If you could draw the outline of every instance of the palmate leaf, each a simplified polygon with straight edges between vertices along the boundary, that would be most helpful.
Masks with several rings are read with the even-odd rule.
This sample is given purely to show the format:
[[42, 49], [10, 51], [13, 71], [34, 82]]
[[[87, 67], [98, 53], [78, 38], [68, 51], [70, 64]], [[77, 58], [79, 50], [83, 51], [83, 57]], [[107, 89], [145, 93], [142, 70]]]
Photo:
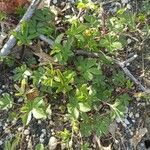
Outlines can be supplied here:
[[14, 76], [13, 77], [15, 81], [17, 81], [21, 82], [23, 79], [28, 77], [32, 75], [32, 73], [30, 69], [24, 64], [22, 66], [18, 67], [14, 70]]
[[118, 50], [120, 50], [122, 47], [122, 43], [119, 41], [117, 36], [115, 35], [114, 34], [114, 33], [106, 35], [105, 36], [104, 38], [100, 40], [100, 44], [98, 44], [102, 47], [106, 48], [108, 51], [108, 52], [112, 52]]
[[110, 104], [110, 107], [112, 111], [111, 110], [111, 114], [110, 114], [112, 119], [116, 118], [117, 116], [121, 121], [124, 116], [124, 114], [126, 110], [130, 100], [131, 99], [128, 94], [124, 94], [120, 96], [116, 99], [116, 100], [114, 104]]
[[86, 80], [92, 80], [95, 74], [96, 75], [100, 75], [101, 73], [101, 71], [98, 64], [96, 59], [90, 58], [88, 58], [78, 57], [78, 59], [76, 63], [77, 68], [80, 73], [84, 78]]
[[26, 113], [21, 116], [23, 124], [28, 125], [31, 120], [32, 116], [31, 110], [29, 113]]
[[72, 48], [74, 40], [73, 38], [68, 38], [65, 42], [64, 40], [63, 44], [60, 43], [64, 35], [62, 34], [61, 34], [56, 38], [55, 43], [53, 47], [53, 50], [51, 51], [51, 55], [54, 55], [54, 58], [59, 62], [63, 64], [66, 64], [70, 57], [71, 58], [73, 56], [73, 52], [71, 48]]
[[96, 116], [95, 120], [94, 118], [94, 122], [93, 127], [94, 125], [93, 129], [96, 133], [98, 136], [102, 136], [107, 134], [108, 132], [109, 126], [111, 122], [111, 118], [110, 120], [109, 116], [105, 116], [104, 118], [100, 118], [99, 116]]
[[35, 146], [35, 150], [45, 150], [44, 145], [42, 144], [38, 144]]
[[11, 94], [5, 93], [2, 95], [2, 98], [0, 98], [0, 109], [3, 110], [7, 110], [13, 106], [13, 98], [9, 95]]
[[37, 119], [42, 119], [40, 118], [46, 119], [47, 115], [46, 111], [47, 109], [47, 107], [46, 107], [42, 97], [39, 97], [35, 98], [35, 99], [31, 101], [27, 101], [23, 107], [21, 108], [21, 112], [23, 113], [22, 117], [23, 123], [27, 125], [27, 123], [28, 125], [32, 117], [32, 115]]
[[91, 103], [87, 102], [82, 102], [78, 103], [79, 105], [79, 110], [82, 112], [89, 112], [91, 109]]
[[68, 113], [70, 114], [71, 118], [78, 119], [79, 117], [79, 112], [80, 114], [78, 107], [78, 103], [74, 97], [70, 96], [69, 97], [69, 103], [67, 105]]

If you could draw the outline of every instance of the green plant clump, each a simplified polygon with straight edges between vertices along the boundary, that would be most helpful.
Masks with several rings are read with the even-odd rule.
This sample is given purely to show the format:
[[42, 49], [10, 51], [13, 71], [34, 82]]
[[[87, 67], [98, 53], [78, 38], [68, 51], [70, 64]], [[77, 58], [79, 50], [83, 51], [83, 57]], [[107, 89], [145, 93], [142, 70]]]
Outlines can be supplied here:
[[[77, 134], [81, 133], [82, 137], [88, 137], [94, 134], [101, 137], [109, 133], [109, 125], [113, 122], [115, 118], [119, 118], [122, 122], [123, 118], [131, 98], [128, 92], [133, 87], [133, 83], [129, 80], [125, 78], [124, 74], [116, 67], [111, 59], [108, 59], [119, 55], [127, 45], [126, 39], [128, 35], [139, 30], [144, 33], [140, 36], [147, 36], [149, 33], [149, 26], [146, 22], [146, 16], [134, 14], [126, 9], [123, 8], [117, 11], [117, 13], [110, 17], [104, 18], [98, 14], [105, 13], [100, 5], [87, 1], [77, 3], [77, 9], [85, 13], [84, 14], [81, 19], [77, 14], [66, 16], [63, 21], [68, 24], [64, 33], [59, 33], [51, 23], [54, 16], [47, 9], [37, 10], [37, 11], [30, 21], [22, 23], [21, 32], [13, 33], [17, 40], [19, 45], [23, 44], [28, 45], [41, 34], [55, 38], [53, 45], [48, 53], [48, 55], [56, 60], [55, 64], [48, 62], [47, 65], [40, 65], [37, 62], [37, 67], [33, 68], [27, 63], [20, 66], [14, 69], [14, 77], [16, 93], [15, 96], [23, 99], [22, 105], [18, 108], [20, 111], [19, 117], [21, 117], [24, 125], [28, 125], [33, 117], [37, 119], [45, 119], [54, 112], [51, 109], [51, 103], [60, 102], [59, 107], [61, 108], [62, 100], [65, 107], [62, 111], [65, 118], [66, 114], [71, 130], [66, 128], [58, 133], [64, 143], [68, 143], [73, 138], [73, 134]], [[10, 95], [4, 94], [0, 100], [0, 109], [7, 110], [15, 106], [13, 99]], [[93, 57], [89, 54], [93, 54], [98, 53], [100, 57]], [[140, 30], [137, 21], [143, 25]], [[82, 147], [88, 147], [88, 144], [87, 144]], [[82, 53], [78, 52], [82, 49]]]

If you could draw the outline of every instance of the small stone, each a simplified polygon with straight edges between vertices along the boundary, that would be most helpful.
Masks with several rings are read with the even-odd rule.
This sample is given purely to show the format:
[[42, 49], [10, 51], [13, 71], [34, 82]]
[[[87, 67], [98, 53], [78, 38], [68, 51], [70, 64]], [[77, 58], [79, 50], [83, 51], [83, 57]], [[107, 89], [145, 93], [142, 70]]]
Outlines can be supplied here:
[[129, 38], [127, 40], [128, 45], [129, 44], [133, 41]]
[[23, 127], [18, 127], [18, 131], [21, 132], [23, 129]]
[[126, 119], [124, 120], [126, 125], [129, 125], [131, 123], [127, 120], [129, 119]]
[[131, 9], [133, 7], [129, 4], [128, 3], [126, 7], [129, 9]]
[[38, 120], [38, 124], [41, 124], [41, 120]]
[[131, 117], [132, 119], [133, 113], [132, 111], [129, 115], [130, 119]]
[[44, 134], [42, 134], [41, 133], [40, 138], [42, 138], [46, 135]]
[[61, 150], [64, 150], [66, 148], [66, 144], [65, 143], [61, 143]]
[[18, 102], [23, 102], [23, 98], [20, 97], [18, 100]]
[[6, 86], [4, 85], [2, 85], [3, 90]]
[[119, 123], [121, 122], [120, 118], [116, 118], [116, 122]]
[[135, 123], [135, 120], [132, 120], [133, 123]]
[[139, 116], [139, 113], [136, 113], [135, 116], [137, 118], [139, 118], [140, 114]]
[[57, 2], [57, 0], [53, 0], [53, 4], [56, 4]]
[[6, 128], [5, 131], [5, 133], [10, 133], [11, 132], [9, 128]]
[[44, 139], [42, 138], [40, 138], [40, 143], [43, 143], [44, 141]]
[[17, 120], [16, 117], [12, 122], [12, 124], [16, 124]]
[[4, 144], [2, 143], [4, 142], [0, 140], [0, 145]]
[[6, 123], [3, 125], [6, 127], [9, 125]]
[[40, 130], [44, 133], [46, 133], [46, 129], [44, 129]]
[[0, 127], [2, 127], [2, 122], [0, 122]]
[[126, 127], [127, 127], [127, 124], [126, 123], [122, 123], [123, 126]]
[[128, 2], [128, 0], [122, 0], [120, 1], [124, 4], [127, 4]]
[[132, 130], [130, 133], [131, 137], [133, 134]]
[[141, 106], [145, 106], [145, 103], [141, 103]]
[[118, 144], [119, 142], [119, 141], [115, 139], [115, 143]]
[[140, 147], [145, 147], [145, 144], [143, 143], [139, 144], [142, 146]]
[[54, 150], [56, 147], [58, 143], [57, 139], [53, 136], [51, 137], [50, 137], [48, 145], [49, 149]]
[[4, 91], [0, 89], [0, 94]]
[[25, 131], [24, 129], [24, 134], [26, 135], [30, 135], [28, 134], [30, 133], [28, 129], [26, 129]]

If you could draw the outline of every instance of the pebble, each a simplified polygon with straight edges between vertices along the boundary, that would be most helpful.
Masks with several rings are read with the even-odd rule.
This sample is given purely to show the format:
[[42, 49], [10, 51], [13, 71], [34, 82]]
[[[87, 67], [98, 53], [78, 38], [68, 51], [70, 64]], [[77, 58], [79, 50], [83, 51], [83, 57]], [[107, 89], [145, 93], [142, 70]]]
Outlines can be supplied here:
[[0, 145], [4, 144], [3, 143], [2, 139], [1, 141], [0, 139]]
[[23, 98], [20, 97], [18, 100], [18, 102], [23, 102]]
[[38, 120], [38, 124], [41, 124], [41, 120]]
[[114, 143], [115, 142], [117, 145], [119, 142], [119, 141], [115, 139]]
[[3, 90], [6, 86], [4, 85], [2, 85]]
[[128, 3], [126, 7], [129, 9], [131, 9], [133, 7], [129, 4]]
[[133, 41], [129, 38], [127, 40], [128, 45], [129, 44]]
[[16, 124], [17, 120], [16, 117], [12, 122], [12, 124]]
[[28, 129], [26, 129], [25, 131], [24, 129], [24, 134], [27, 135], [30, 133]]
[[46, 134], [46, 129], [42, 129], [41, 131], [45, 134]]
[[133, 113], [132, 111], [129, 115], [130, 119], [131, 117], [132, 119]]
[[53, 4], [56, 4], [57, 2], [57, 0], [53, 0]]
[[11, 132], [9, 128], [6, 128], [5, 131], [5, 133], [10, 133]]
[[126, 125], [129, 125], [131, 123], [127, 120], [129, 119], [125, 119], [124, 121]]
[[127, 124], [126, 123], [122, 123], [123, 126], [126, 127], [127, 127]]
[[19, 132], [23, 130], [23, 127], [18, 127], [18, 130]]
[[41, 133], [40, 138], [42, 138], [46, 135], [44, 134], [42, 134]]
[[43, 143], [44, 141], [44, 139], [42, 138], [40, 138], [40, 143]]
[[6, 127], [9, 125], [6, 123], [3, 125]]
[[0, 123], [0, 127], [2, 127], [3, 126], [1, 121]]
[[140, 114], [139, 116], [139, 113], [136, 113], [135, 116], [137, 118], [139, 118]]
[[48, 145], [49, 149], [54, 150], [56, 147], [58, 143], [57, 139], [53, 136], [51, 137], [50, 137]]
[[133, 136], [133, 132], [131, 130], [130, 135]]
[[0, 94], [4, 91], [0, 89]]
[[124, 4], [127, 4], [128, 2], [128, 0], [122, 0], [120, 1]]
[[116, 118], [116, 122], [119, 123], [122, 121], [118, 118]]

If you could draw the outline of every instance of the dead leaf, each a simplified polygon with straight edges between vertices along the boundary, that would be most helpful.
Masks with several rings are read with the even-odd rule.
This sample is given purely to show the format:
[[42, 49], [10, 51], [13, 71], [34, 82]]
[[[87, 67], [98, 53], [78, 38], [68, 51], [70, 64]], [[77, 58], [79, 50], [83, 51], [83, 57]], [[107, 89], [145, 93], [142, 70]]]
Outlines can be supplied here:
[[109, 131], [114, 139], [115, 137], [117, 126], [116, 121], [112, 122], [109, 126]]
[[131, 140], [134, 147], [135, 148], [136, 148], [138, 144], [141, 140], [144, 135], [148, 132], [147, 128], [141, 128], [141, 130], [140, 128], [132, 138]]
[[100, 138], [95, 135], [94, 135], [93, 139], [95, 143], [97, 143], [99, 150], [112, 150], [112, 148], [110, 147], [112, 147], [110, 143], [110, 145], [106, 147], [102, 146], [100, 139]]
[[43, 51], [40, 45], [41, 44], [37, 44], [33, 46], [30, 46], [30, 47], [32, 50], [33, 54], [39, 57], [40, 65], [46, 65], [51, 64], [60, 66], [61, 65], [57, 63], [53, 57], [52, 57], [48, 54], [44, 52]]
[[32, 89], [31, 89], [26, 92], [26, 96], [28, 100], [33, 100], [37, 97], [39, 96], [39, 92], [38, 89], [34, 88]]
[[24, 6], [28, 1], [29, 0], [0, 0], [0, 11], [1, 11], [7, 14], [13, 14], [16, 10], [16, 8], [20, 6]]

